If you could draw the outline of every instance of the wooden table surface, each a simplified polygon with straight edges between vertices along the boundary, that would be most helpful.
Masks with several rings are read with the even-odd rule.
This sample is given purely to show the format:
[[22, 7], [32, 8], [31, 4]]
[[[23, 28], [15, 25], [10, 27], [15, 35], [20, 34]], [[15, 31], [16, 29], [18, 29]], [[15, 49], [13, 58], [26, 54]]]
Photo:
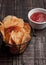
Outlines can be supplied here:
[[[46, 65], [46, 28], [42, 30], [33, 30], [34, 32], [31, 33], [33, 34], [32, 38], [29, 45], [27, 48], [24, 53], [17, 57], [14, 55], [9, 54], [9, 52], [7, 53], [7, 52], [5, 48], [3, 48], [2, 44], [4, 43], [2, 42], [1, 38], [0, 38], [0, 65]], [[8, 15], [16, 15], [17, 17], [20, 17], [23, 18], [23, 19], [28, 21], [28, 17], [27, 16], [28, 15], [28, 11], [31, 10], [32, 8], [40, 7], [40, 8], [45, 8], [46, 9], [46, 0], [0, 0], [0, 20], [2, 20], [3, 18]], [[0, 37], [1, 37], [1, 36]]]

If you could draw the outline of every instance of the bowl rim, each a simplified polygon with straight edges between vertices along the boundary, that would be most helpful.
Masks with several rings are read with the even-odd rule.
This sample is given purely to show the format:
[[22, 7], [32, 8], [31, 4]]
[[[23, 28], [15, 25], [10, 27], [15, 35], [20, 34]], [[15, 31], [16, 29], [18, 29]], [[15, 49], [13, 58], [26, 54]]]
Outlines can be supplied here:
[[[46, 22], [36, 22], [29, 18], [31, 17], [29, 16], [30, 12], [34, 10], [39, 10], [37, 9], [44, 11], [46, 11], [46, 9], [42, 8], [35, 8], [31, 9], [28, 13], [28, 19], [32, 22], [36, 24], [45, 24]], [[44, 13], [44, 12], [43, 11], [43, 13]]]

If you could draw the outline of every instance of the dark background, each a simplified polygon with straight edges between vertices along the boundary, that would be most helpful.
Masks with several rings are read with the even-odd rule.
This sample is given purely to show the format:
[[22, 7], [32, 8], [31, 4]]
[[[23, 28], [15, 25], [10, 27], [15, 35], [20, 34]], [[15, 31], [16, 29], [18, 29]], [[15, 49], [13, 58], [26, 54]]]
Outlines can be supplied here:
[[[46, 65], [46, 28], [42, 30], [33, 30], [34, 31], [34, 33], [32, 32], [33, 35], [30, 43], [27, 49], [25, 50], [25, 52], [19, 56], [18, 57], [16, 56], [15, 55], [13, 56], [13, 55], [9, 54], [9, 52], [7, 53], [7, 52], [5, 48], [3, 48], [2, 44], [3, 44], [2, 40], [1, 40], [1, 36], [0, 36], [0, 65]], [[37, 8], [37, 7], [45, 8], [46, 9], [46, 0], [0, 0], [0, 21], [2, 21], [3, 18], [8, 15], [15, 15], [15, 16], [23, 18], [23, 19], [28, 21], [28, 17], [27, 16], [28, 15], [28, 11], [31, 10], [32, 8]], [[1, 50], [1, 49], [3, 49]], [[2, 51], [2, 50], [4, 50]]]

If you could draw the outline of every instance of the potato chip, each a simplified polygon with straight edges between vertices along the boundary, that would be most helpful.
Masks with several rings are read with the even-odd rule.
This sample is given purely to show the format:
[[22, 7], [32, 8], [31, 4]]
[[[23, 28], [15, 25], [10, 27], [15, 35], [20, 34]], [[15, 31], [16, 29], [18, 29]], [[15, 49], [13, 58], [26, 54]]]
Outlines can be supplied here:
[[24, 26], [24, 22], [23, 19], [20, 19], [14, 16], [7, 16], [3, 19], [3, 23], [5, 27], [5, 28], [9, 28], [8, 27], [16, 25], [22, 27]]
[[24, 28], [26, 32], [30, 33], [31, 32], [31, 28], [28, 23], [24, 23]]

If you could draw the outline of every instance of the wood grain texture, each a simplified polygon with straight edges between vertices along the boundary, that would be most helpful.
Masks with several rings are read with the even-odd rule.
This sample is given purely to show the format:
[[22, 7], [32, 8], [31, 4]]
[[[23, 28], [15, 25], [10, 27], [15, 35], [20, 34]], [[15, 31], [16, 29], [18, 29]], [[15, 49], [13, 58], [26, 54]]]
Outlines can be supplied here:
[[[14, 56], [10, 54], [11, 53], [7, 50], [9, 49], [7, 48], [3, 45], [1, 44], [5, 43], [1, 40], [1, 36], [0, 39], [0, 65], [46, 65], [46, 28], [42, 30], [34, 30], [34, 34], [33, 32], [31, 33], [36, 35], [34, 36], [32, 36], [32, 38], [29, 44], [29, 45], [23, 54], [22, 54], [18, 57], [17, 58], [14, 54]], [[5, 16], [10, 15], [16, 15], [18, 17], [24, 18], [23, 19], [28, 21], [28, 16], [27, 18], [28, 12], [28, 11], [32, 9], [33, 8], [37, 8], [37, 7], [41, 8], [45, 8], [46, 10], [46, 0], [0, 0], [0, 20], [2, 20]]]
[[43, 0], [32, 0], [32, 8], [44, 8]]

